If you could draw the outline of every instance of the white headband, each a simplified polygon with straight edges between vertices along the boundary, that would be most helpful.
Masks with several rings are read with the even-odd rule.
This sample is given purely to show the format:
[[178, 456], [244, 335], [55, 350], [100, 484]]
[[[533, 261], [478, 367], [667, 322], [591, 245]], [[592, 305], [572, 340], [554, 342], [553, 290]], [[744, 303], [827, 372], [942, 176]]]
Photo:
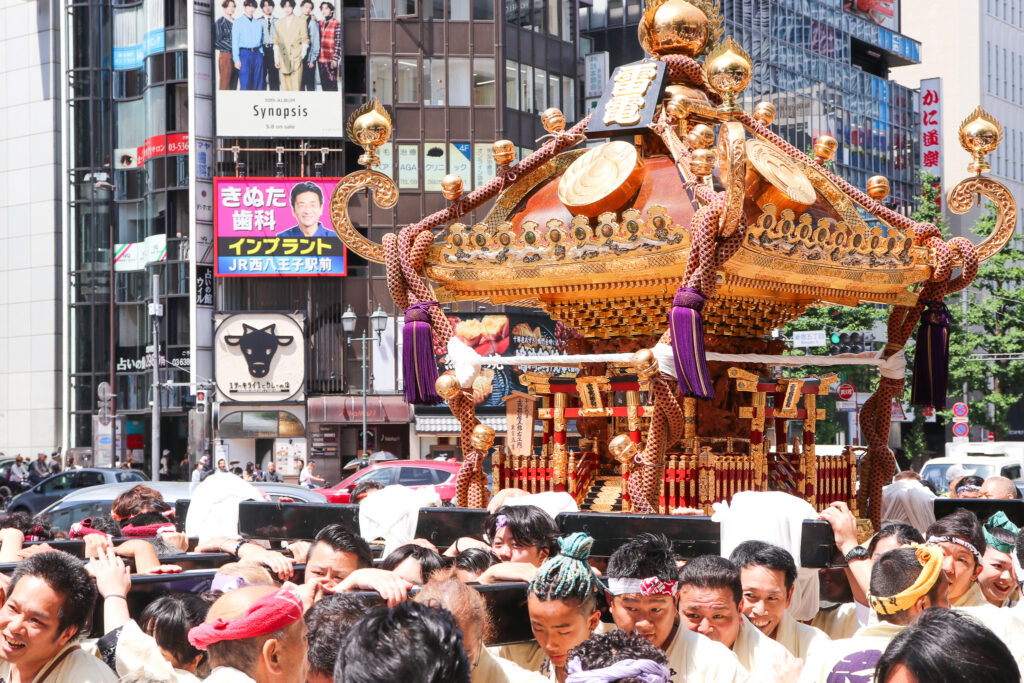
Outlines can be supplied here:
[[926, 544], [932, 544], [949, 543], [958, 545], [970, 551], [973, 555], [978, 565], [982, 565], [982, 557], [980, 553], [974, 545], [967, 541], [958, 537], [950, 536], [932, 536], [926, 540]]
[[642, 579], [630, 578], [607, 578], [608, 591], [614, 596], [633, 594], [674, 596], [678, 589], [678, 581], [663, 581], [655, 576]]

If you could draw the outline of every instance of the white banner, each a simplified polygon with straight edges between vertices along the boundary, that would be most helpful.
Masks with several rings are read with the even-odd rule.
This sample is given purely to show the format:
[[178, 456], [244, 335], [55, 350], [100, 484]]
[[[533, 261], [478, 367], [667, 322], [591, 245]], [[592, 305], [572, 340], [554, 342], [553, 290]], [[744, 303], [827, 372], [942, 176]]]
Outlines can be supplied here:
[[335, 92], [228, 91], [217, 91], [216, 121], [218, 137], [289, 137], [293, 138], [328, 137], [342, 137], [346, 135], [344, 117], [340, 115], [342, 108], [341, 93]]

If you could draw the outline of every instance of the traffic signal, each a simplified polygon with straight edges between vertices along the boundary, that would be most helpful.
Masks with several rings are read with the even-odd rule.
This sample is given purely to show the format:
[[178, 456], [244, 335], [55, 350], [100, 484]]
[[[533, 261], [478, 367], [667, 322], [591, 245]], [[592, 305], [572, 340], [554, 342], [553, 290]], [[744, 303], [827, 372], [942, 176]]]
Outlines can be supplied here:
[[200, 390], [196, 392], [196, 413], [200, 414], [205, 413], [206, 409], [206, 390]]
[[860, 353], [866, 351], [866, 344], [865, 335], [861, 332], [833, 332], [830, 337], [829, 355], [835, 355], [851, 353]]

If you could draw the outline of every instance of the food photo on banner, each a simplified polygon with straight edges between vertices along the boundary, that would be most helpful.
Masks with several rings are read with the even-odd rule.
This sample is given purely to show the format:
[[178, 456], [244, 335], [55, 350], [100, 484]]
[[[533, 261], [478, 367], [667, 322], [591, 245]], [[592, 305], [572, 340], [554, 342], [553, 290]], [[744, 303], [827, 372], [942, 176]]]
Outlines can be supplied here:
[[343, 276], [347, 274], [346, 249], [334, 231], [330, 216], [329, 200], [338, 178], [214, 178], [215, 211], [214, 215], [215, 243], [215, 275], [219, 277], [300, 276]]
[[214, 47], [216, 54], [216, 127], [218, 137], [331, 137], [344, 135], [344, 118], [338, 115], [342, 107], [342, 27], [341, 8], [334, 3], [307, 0], [236, 0], [214, 0]]
[[[505, 356], [532, 356], [565, 355], [569, 339], [578, 336], [576, 332], [540, 313], [518, 313], [482, 315], [449, 313], [448, 317], [458, 338], [482, 356], [498, 355]], [[577, 371], [576, 367], [554, 366], [508, 366], [488, 367], [484, 366], [472, 387], [473, 399], [477, 408], [494, 408], [504, 412], [503, 399], [514, 391], [527, 392], [526, 388], [519, 379], [524, 371], [551, 373], [553, 377], [574, 377]], [[452, 369], [445, 346], [436, 346], [434, 351], [442, 368]]]

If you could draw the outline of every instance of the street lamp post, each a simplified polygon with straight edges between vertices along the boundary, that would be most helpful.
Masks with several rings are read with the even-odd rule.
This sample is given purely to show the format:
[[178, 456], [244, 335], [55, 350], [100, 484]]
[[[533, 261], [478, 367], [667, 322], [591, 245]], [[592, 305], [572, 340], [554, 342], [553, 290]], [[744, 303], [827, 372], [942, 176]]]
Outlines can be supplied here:
[[382, 332], [386, 329], [388, 317], [379, 304], [376, 311], [369, 316], [372, 330], [376, 336], [363, 336], [354, 338], [349, 336], [355, 332], [357, 317], [350, 305], [341, 317], [342, 328], [347, 337], [348, 342], [361, 342], [362, 347], [362, 451], [365, 455], [367, 444], [367, 343], [375, 338], [380, 344]]

